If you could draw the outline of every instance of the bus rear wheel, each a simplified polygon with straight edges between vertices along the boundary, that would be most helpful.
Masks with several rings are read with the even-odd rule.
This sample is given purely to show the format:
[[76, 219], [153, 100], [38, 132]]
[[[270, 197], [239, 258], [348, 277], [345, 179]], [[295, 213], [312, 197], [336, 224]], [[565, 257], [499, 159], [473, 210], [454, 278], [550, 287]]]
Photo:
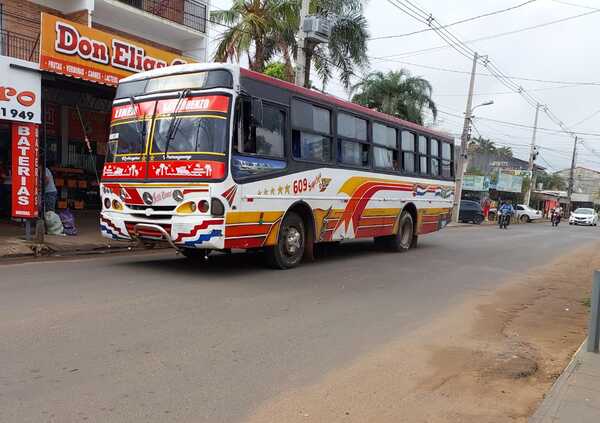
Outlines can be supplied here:
[[383, 246], [387, 249], [396, 252], [403, 252], [408, 250], [408, 249], [416, 247], [418, 238], [414, 229], [414, 222], [412, 216], [408, 211], [403, 211], [399, 219], [398, 232], [394, 235], [375, 238], [376, 244]]
[[304, 222], [300, 216], [294, 212], [290, 212], [284, 217], [279, 232], [276, 246], [269, 247], [266, 251], [267, 264], [271, 267], [277, 269], [287, 269], [297, 266], [302, 260], [304, 253], [306, 239]]

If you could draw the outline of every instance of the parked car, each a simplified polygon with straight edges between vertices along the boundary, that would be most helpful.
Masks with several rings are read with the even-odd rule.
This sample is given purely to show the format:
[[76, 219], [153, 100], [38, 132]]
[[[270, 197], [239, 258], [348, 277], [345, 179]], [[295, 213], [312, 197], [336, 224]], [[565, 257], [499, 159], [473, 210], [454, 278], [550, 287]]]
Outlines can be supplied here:
[[515, 205], [516, 218], [523, 223], [525, 223], [542, 218], [542, 213], [540, 210], [536, 210], [526, 205], [522, 204]]
[[484, 221], [484, 216], [483, 211], [481, 206], [478, 202], [474, 201], [466, 200], [461, 200], [460, 206], [459, 217], [459, 221], [464, 222], [471, 222], [475, 224], [480, 224]]
[[590, 225], [597, 226], [598, 220], [598, 216], [594, 209], [588, 208], [579, 208], [572, 212], [569, 218], [569, 224], [571, 225], [575, 224], [576, 225]]

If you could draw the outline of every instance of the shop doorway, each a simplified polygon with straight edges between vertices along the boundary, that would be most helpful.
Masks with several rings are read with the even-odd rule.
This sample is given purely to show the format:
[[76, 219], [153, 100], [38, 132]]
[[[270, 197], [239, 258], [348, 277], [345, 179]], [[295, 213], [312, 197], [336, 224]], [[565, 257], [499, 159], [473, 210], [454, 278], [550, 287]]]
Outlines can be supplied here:
[[[42, 161], [52, 172], [58, 192], [57, 210], [69, 208], [83, 217], [89, 215], [96, 219], [100, 204], [99, 186], [97, 177], [101, 172], [105, 159], [112, 103], [115, 93], [115, 88], [52, 74], [44, 74], [42, 81], [44, 119], [41, 140], [43, 155]], [[92, 152], [90, 152], [85, 141], [86, 135], [89, 140]]]

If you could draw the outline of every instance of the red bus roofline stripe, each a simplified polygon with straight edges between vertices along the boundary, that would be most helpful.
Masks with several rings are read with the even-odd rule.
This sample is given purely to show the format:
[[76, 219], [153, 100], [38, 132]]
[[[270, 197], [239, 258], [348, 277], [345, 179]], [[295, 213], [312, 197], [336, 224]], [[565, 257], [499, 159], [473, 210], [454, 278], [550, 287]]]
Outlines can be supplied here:
[[357, 104], [345, 101], [337, 98], [333, 96], [324, 94], [311, 90], [256, 72], [244, 68], [240, 68], [240, 75], [262, 81], [303, 95], [329, 103], [333, 103], [338, 107], [364, 114], [388, 123], [400, 125], [410, 129], [417, 130], [447, 141], [453, 141], [453, 138], [447, 134], [440, 133], [411, 122], [407, 121], [376, 111]]

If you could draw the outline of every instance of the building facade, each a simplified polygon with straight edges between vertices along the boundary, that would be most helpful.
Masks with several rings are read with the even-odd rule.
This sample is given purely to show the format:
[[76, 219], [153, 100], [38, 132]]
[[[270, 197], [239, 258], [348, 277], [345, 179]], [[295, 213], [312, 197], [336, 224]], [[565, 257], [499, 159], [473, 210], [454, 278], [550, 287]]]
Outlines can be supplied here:
[[[43, 171], [46, 164], [53, 172], [58, 190], [59, 206], [78, 209], [100, 207], [96, 173], [102, 166], [106, 152], [112, 99], [119, 79], [137, 72], [166, 66], [207, 60], [207, 18], [209, 11], [209, 0], [0, 0], [0, 137], [0, 213], [14, 217], [33, 218], [43, 190]], [[26, 143], [30, 149], [22, 148]]]
[[[600, 172], [590, 169], [582, 167], [575, 167], [573, 173], [573, 193], [586, 194], [596, 196], [600, 191]], [[565, 181], [569, 181], [570, 175], [570, 168], [555, 172], [562, 177]]]

